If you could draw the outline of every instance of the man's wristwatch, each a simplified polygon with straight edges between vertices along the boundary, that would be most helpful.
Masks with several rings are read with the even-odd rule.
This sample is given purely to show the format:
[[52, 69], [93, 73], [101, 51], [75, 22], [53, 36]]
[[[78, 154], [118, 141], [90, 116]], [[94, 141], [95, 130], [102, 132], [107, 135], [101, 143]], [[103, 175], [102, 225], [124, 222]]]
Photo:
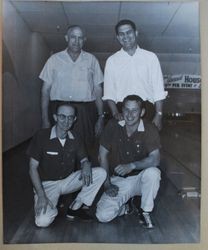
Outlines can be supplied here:
[[100, 117], [105, 118], [105, 115], [104, 114], [99, 114], [98, 117], [99, 115], [99, 119]]
[[87, 157], [83, 158], [80, 162], [82, 164], [86, 162], [89, 162], [88, 158]]

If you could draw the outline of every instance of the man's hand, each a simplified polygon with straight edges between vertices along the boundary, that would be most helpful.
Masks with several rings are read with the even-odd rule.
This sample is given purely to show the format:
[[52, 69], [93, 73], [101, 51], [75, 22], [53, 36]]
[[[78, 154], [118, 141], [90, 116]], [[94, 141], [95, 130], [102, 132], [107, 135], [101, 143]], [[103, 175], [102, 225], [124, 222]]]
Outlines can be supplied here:
[[112, 197], [116, 197], [118, 193], [119, 189], [118, 186], [114, 185], [110, 183], [110, 184], [104, 186], [105, 190], [105, 192], [108, 196]]
[[113, 116], [116, 120], [120, 121], [123, 120], [123, 116], [122, 113], [117, 113], [113, 114]]
[[154, 117], [152, 122], [153, 122], [158, 129], [160, 131], [162, 128], [162, 115], [161, 115], [157, 113], [156, 113]]
[[37, 202], [36, 206], [35, 207], [35, 211], [36, 215], [40, 215], [40, 214], [43, 209], [43, 214], [45, 214], [47, 209], [47, 206], [49, 206], [53, 209], [54, 207], [51, 201], [44, 195], [43, 196], [39, 196]]
[[103, 129], [104, 125], [104, 118], [101, 116], [100, 115], [95, 125], [95, 135], [96, 137], [100, 136], [101, 133]]
[[132, 163], [128, 163], [130, 164], [121, 164], [117, 166], [114, 170], [117, 175], [121, 176], [125, 176], [125, 175], [130, 173], [131, 172], [135, 169], [135, 165]]
[[92, 175], [92, 171], [91, 164], [89, 161], [85, 161], [84, 163], [83, 161], [81, 168], [82, 168], [81, 170], [81, 174], [79, 178], [79, 180], [82, 180], [83, 184], [84, 185], [88, 186], [92, 183], [93, 183]]

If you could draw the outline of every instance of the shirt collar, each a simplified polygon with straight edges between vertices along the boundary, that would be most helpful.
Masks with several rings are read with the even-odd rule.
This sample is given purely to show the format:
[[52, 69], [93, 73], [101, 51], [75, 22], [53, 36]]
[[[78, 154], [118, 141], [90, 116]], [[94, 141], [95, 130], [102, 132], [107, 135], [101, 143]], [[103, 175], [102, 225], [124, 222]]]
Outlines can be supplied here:
[[[135, 53], [136, 53], [141, 49], [137, 43], [137, 47]], [[123, 48], [123, 47], [119, 50], [123, 53], [127, 53], [128, 54]]]
[[[51, 130], [50, 139], [51, 140], [55, 138], [57, 138], [56, 130], [56, 126], [53, 126]], [[73, 135], [70, 131], [68, 131], [68, 135], [69, 139], [75, 140], [73, 139], [75, 139]]]
[[[143, 120], [141, 119], [140, 118], [140, 123], [139, 123], [137, 131], [140, 132], [144, 132], [145, 131], [144, 124]], [[118, 124], [123, 127], [125, 126], [125, 120], [121, 120], [123, 121], [119, 121]]]
[[[85, 51], [81, 49], [80, 55], [79, 56], [85, 53]], [[68, 48], [67, 48], [63, 51], [68, 55], [69, 55], [67, 51]]]

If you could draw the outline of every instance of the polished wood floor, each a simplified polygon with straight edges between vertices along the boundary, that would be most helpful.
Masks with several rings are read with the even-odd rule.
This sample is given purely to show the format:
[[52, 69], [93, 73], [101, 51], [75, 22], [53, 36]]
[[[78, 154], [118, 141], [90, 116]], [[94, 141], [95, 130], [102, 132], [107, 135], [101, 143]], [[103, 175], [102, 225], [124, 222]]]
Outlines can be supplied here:
[[139, 225], [137, 214], [127, 215], [117, 218], [111, 222], [106, 224], [100, 223], [96, 221], [88, 222], [75, 221], [70, 223], [65, 217], [66, 207], [61, 208], [58, 216], [55, 221], [49, 228], [41, 229], [37, 228], [34, 224], [32, 203], [33, 204], [32, 188], [28, 174], [28, 160], [25, 155], [25, 150], [29, 142], [27, 142], [4, 154], [3, 173], [4, 242], [5, 244], [14, 243], [65, 243], [69, 242], [90, 243], [130, 243], [134, 244], [147, 243], [197, 243], [200, 239], [200, 197], [187, 197], [183, 190], [190, 188], [200, 192], [200, 126], [197, 119], [185, 121], [169, 121], [164, 124], [164, 128], [161, 134], [163, 145], [161, 167], [163, 171], [161, 186], [155, 204], [153, 217], [156, 227], [150, 230], [146, 230]]

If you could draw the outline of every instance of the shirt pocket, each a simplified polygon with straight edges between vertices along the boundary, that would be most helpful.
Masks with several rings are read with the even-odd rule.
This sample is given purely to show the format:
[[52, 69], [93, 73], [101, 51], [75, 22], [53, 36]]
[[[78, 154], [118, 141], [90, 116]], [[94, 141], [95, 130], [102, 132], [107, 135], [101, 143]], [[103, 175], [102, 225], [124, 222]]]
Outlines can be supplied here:
[[51, 151], [47, 151], [46, 154], [49, 155], [58, 155], [58, 152]]
[[52, 165], [54, 166], [58, 164], [59, 161], [60, 163], [60, 157], [61, 159], [60, 153], [59, 153], [56, 151], [50, 150], [48, 150], [44, 152], [42, 160], [42, 165], [44, 165], [44, 167], [48, 166], [52, 166]]
[[81, 80], [86, 81], [91, 84], [92, 82], [93, 84], [93, 69], [90, 67], [84, 66], [80, 66], [79, 69], [79, 76]]

